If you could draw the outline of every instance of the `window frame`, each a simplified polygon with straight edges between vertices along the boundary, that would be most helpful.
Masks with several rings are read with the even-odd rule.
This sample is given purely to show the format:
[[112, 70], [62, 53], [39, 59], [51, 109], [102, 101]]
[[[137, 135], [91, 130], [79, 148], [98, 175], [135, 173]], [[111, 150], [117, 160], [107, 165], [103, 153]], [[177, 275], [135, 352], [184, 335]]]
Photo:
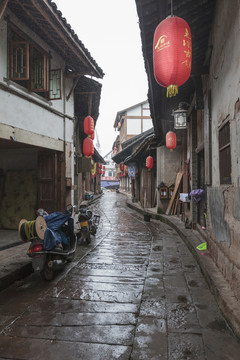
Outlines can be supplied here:
[[231, 134], [230, 121], [228, 120], [220, 127], [218, 132], [219, 150], [219, 170], [220, 184], [223, 185], [232, 184], [232, 170], [231, 149]]
[[[62, 99], [62, 75], [62, 69], [60, 68], [56, 69], [50, 69], [49, 72], [49, 100], [57, 100]], [[53, 82], [52, 76], [51, 76], [54, 72], [56, 73], [58, 72], [59, 74], [59, 82], [60, 88], [56, 91], [59, 92], [59, 96], [52, 96]], [[57, 82], [58, 80], [58, 79], [56, 80]]]
[[[9, 79], [13, 81], [22, 86], [30, 91], [41, 94], [48, 100], [55, 100], [62, 99], [63, 73], [61, 68], [54, 69], [50, 69], [50, 55], [37, 44], [15, 26], [11, 24], [9, 31], [8, 41], [9, 45]], [[42, 65], [43, 73], [42, 78], [40, 77], [43, 85], [39, 87], [33, 86], [33, 72], [34, 70], [30, 68], [34, 63], [34, 59], [33, 55], [34, 51], [40, 55], [39, 58], [43, 62], [39, 61], [39, 69], [41, 70]], [[50, 78], [51, 72], [55, 72], [59, 74], [59, 76], [56, 80], [57, 84], [57, 96], [51, 96], [50, 91], [51, 91]], [[19, 59], [23, 62], [19, 65], [16, 61], [14, 63], [14, 46], [17, 48], [18, 45], [20, 49], [25, 49], [24, 53], [25, 59], [22, 60], [20, 55]], [[14, 65], [17, 69], [18, 65], [21, 70], [22, 64], [24, 64], [25, 68], [25, 77], [18, 76], [14, 76]], [[39, 71], [36, 65], [36, 74], [39, 74]], [[16, 56], [15, 58], [17, 61], [18, 59]], [[36, 80], [34, 84], [38, 83]], [[35, 59], [37, 59], [36, 55]]]
[[[20, 41], [15, 41], [11, 40], [10, 43], [10, 80], [15, 81], [20, 81], [29, 80], [29, 45], [28, 41], [24, 40]], [[24, 45], [26, 46], [25, 63], [26, 61], [25, 69], [26, 67], [25, 73], [26, 71], [26, 76], [24, 77], [18, 77], [14, 76], [14, 67], [18, 68], [17, 67], [17, 63], [14, 63], [14, 46], [18, 47], [16, 46], [19, 45]]]
[[[30, 46], [29, 63], [29, 90], [35, 92], [48, 92], [49, 90], [49, 56], [47, 55], [37, 47], [31, 44]], [[37, 65], [37, 60], [36, 62], [37, 57], [34, 57], [33, 53], [34, 49], [41, 55], [41, 59], [43, 64], [42, 67], [43, 67], [42, 86], [40, 87], [36, 87], [32, 86], [32, 81], [33, 83], [32, 76], [32, 67], [33, 65]], [[35, 85], [37, 82], [35, 78], [35, 80]]]

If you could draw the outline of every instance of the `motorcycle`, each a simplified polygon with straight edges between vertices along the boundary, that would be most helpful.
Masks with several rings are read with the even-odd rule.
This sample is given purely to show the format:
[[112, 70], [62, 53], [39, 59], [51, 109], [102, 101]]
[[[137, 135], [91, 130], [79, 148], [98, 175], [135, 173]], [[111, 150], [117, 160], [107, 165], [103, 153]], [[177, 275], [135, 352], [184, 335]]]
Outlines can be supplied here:
[[72, 261], [75, 254], [77, 243], [77, 239], [74, 230], [74, 222], [72, 217], [73, 209], [73, 205], [68, 205], [66, 209], [63, 213], [59, 212], [48, 214], [42, 209], [37, 209], [37, 217], [35, 221], [27, 221], [25, 218], [20, 221], [18, 230], [21, 239], [25, 242], [30, 241], [31, 243], [27, 252], [27, 254], [32, 260], [32, 265], [35, 272], [39, 273], [43, 279], [48, 281], [52, 280], [56, 271], [62, 269], [67, 263]]
[[93, 215], [92, 211], [88, 208], [87, 202], [83, 202], [79, 207], [78, 220], [77, 224], [78, 224], [80, 228], [78, 232], [76, 233], [78, 241], [79, 240], [82, 244], [82, 242], [87, 242], [85, 243], [89, 244], [91, 240], [91, 235], [95, 235], [100, 221], [100, 216], [95, 214]]

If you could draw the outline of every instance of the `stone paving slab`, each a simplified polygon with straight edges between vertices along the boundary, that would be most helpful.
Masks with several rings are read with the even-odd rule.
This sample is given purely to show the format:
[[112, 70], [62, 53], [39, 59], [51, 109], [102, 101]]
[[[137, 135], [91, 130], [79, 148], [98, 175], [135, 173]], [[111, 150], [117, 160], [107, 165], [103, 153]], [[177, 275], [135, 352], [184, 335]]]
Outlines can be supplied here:
[[31, 273], [32, 271], [31, 259], [26, 254], [29, 247], [29, 243], [21, 243], [20, 245], [16, 246], [0, 251], [0, 291], [4, 289], [9, 286], [13, 282], [21, 279], [25, 276]]
[[115, 359], [122, 360], [129, 360], [131, 352], [131, 347], [127, 346], [87, 343], [83, 343], [80, 341], [75, 343], [71, 341], [54, 341], [46, 339], [32, 339], [24, 338], [24, 347], [23, 344], [23, 339], [5, 336], [1, 341], [1, 359], [12, 359], [16, 358], [15, 353], [18, 359], [27, 360], [32, 359], [37, 360], [41, 360], [45, 359], [50, 360], [56, 360], [56, 354], [58, 354], [57, 359], [62, 360], [70, 359], [70, 353], [71, 355], [71, 360], [78, 360], [82, 359], [87, 360], [104, 360], [108, 359], [115, 360]]

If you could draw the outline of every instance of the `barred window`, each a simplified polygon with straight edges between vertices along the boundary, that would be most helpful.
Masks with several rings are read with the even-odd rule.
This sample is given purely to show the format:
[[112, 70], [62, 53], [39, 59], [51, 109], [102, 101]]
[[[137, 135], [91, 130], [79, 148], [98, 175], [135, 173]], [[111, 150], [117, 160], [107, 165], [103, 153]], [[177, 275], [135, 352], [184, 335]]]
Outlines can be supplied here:
[[219, 131], [219, 160], [220, 180], [220, 184], [231, 184], [231, 157], [230, 136], [230, 124], [228, 121]]

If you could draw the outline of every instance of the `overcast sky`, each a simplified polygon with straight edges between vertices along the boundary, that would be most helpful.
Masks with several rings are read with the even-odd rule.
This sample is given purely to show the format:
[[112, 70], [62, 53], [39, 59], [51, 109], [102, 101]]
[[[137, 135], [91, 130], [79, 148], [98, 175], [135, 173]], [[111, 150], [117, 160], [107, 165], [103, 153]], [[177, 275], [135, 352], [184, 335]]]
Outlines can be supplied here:
[[102, 69], [105, 74], [103, 80], [96, 80], [102, 83], [102, 90], [99, 114], [96, 127], [101, 147], [101, 155], [104, 156], [110, 151], [118, 133], [114, 131], [113, 125], [117, 112], [141, 102], [147, 99], [147, 76], [145, 71], [141, 47], [140, 32], [136, 9], [135, 0], [54, 0], [58, 8], [76, 33], [93, 58]]

